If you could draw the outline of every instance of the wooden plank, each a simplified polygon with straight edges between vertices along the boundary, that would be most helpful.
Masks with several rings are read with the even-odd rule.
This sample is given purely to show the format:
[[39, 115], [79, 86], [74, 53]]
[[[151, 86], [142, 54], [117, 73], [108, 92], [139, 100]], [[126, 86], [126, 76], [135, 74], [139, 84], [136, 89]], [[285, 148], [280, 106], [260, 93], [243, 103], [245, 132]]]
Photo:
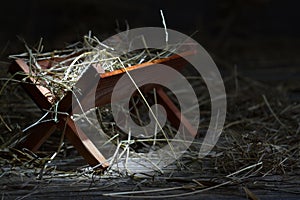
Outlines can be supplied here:
[[34, 152], [36, 152], [40, 147], [50, 136], [56, 129], [57, 128], [57, 124], [52, 121], [50, 122], [48, 122], [40, 123], [27, 130], [24, 134], [26, 135], [26, 138], [20, 142], [19, 143], [17, 146], [18, 149], [26, 148]]
[[90, 140], [80, 128], [76, 126], [73, 120], [69, 117], [65, 117], [64, 119], [60, 121], [60, 126], [62, 130], [65, 126], [65, 134], [68, 140], [69, 140], [79, 153], [86, 161], [89, 165], [94, 166], [98, 166], [99, 164], [99, 168], [106, 169], [109, 165], [105, 158], [101, 153]]
[[[26, 63], [23, 60], [19, 59], [15, 60], [9, 68], [9, 72], [12, 74], [17, 74], [13, 77], [16, 79], [21, 81], [23, 82], [21, 84], [21, 85], [25, 90], [40, 109], [47, 109], [51, 108], [52, 104], [51, 102], [51, 98], [47, 98], [49, 94], [49, 90], [41, 86], [36, 85], [36, 83], [33, 79], [27, 78], [25, 82], [22, 81], [22, 80], [26, 77], [25, 73], [29, 72], [29, 68]], [[24, 73], [24, 74], [20, 74], [23, 73]]]
[[157, 92], [159, 98], [159, 102], [163, 104], [165, 109], [166, 109], [168, 116], [168, 118], [172, 124], [174, 126], [178, 128], [181, 122], [183, 125], [185, 129], [189, 132], [191, 136], [195, 137], [197, 135], [197, 131], [189, 122], [175, 105], [165, 92], [164, 93], [163, 88], [157, 88], [156, 92]]

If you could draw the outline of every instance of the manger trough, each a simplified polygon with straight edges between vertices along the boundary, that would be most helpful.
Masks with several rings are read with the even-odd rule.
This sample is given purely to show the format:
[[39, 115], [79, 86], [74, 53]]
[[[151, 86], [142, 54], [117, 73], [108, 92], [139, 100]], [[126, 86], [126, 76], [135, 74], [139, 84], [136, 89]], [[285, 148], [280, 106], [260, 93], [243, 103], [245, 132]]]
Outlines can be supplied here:
[[[57, 86], [53, 85], [53, 89], [49, 89], [50, 82], [45, 81], [41, 75], [47, 75], [47, 80], [52, 80], [57, 79], [57, 75], [51, 69], [63, 62], [65, 66], [72, 65], [76, 59], [85, 52], [78, 52], [60, 56], [53, 56], [37, 59], [31, 62], [27, 59], [19, 58], [15, 58], [8, 71], [17, 79], [39, 108], [44, 112], [55, 109], [55, 113], [47, 113], [41, 122], [35, 124], [27, 129], [24, 134], [25, 136], [17, 143], [16, 147], [21, 149], [26, 148], [34, 152], [38, 150], [41, 146], [51, 135], [56, 130], [63, 131], [66, 137], [90, 166], [95, 166], [103, 170], [109, 166], [107, 160], [97, 148], [85, 132], [75, 125], [72, 117], [74, 108], [72, 108], [72, 98], [73, 92], [65, 89], [58, 91]], [[149, 69], [159, 64], [166, 65], [180, 71], [188, 62], [182, 57], [194, 55], [195, 51], [187, 51], [179, 55], [171, 55], [164, 58], [160, 58], [127, 67], [110, 71], [106, 71], [102, 69], [96, 64], [91, 67], [89, 72], [85, 72], [79, 80], [97, 76], [100, 79], [99, 84], [91, 86], [87, 85], [85, 90], [86, 94], [81, 101], [90, 101], [89, 91], [96, 87], [95, 106], [100, 107], [110, 103], [113, 90], [119, 79], [124, 75], [136, 72], [142, 73], [146, 73], [145, 77], [152, 79], [161, 78], [159, 74], [149, 74]], [[167, 117], [173, 126], [176, 128], [181, 121], [189, 133], [195, 137], [196, 131], [191, 125], [183, 116], [172, 100], [166, 93], [163, 87], [153, 84], [148, 84], [144, 87], [140, 88], [144, 94], [155, 88], [159, 102], [163, 105], [167, 112]], [[37, 70], [41, 74], [35, 74]], [[172, 77], [168, 78], [172, 81]]]

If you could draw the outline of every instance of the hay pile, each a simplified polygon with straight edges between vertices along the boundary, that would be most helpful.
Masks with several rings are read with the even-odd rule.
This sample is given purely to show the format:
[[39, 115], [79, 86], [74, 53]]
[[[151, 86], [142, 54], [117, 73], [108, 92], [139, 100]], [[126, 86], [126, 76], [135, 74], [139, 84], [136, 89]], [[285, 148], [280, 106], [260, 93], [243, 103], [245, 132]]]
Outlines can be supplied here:
[[[89, 34], [83, 37], [83, 40], [67, 46], [64, 50], [56, 50], [49, 52], [43, 53], [42, 38], [37, 46], [38, 47], [29, 48], [25, 42], [25, 46], [28, 52], [9, 56], [10, 59], [15, 59], [22, 58], [30, 68], [30, 72], [29, 77], [34, 79], [39, 84], [48, 89], [55, 98], [55, 101], [60, 101], [67, 91], [73, 91], [75, 85], [83, 73], [91, 66], [95, 67], [99, 73], [111, 72], [115, 70], [151, 61], [156, 59], [169, 57], [176, 50], [176, 45], [172, 47], [170, 44], [166, 50], [158, 50], [148, 49], [145, 42], [145, 49], [133, 51], [128, 53], [126, 52], [122, 53], [118, 52], [118, 41], [110, 41], [111, 44], [103, 44], [96, 36], [92, 36], [90, 31]], [[51, 66], [41, 66], [38, 61], [49, 60], [51, 61]], [[118, 40], [124, 40], [127, 38], [119, 38]], [[140, 40], [144, 41], [141, 36]]]

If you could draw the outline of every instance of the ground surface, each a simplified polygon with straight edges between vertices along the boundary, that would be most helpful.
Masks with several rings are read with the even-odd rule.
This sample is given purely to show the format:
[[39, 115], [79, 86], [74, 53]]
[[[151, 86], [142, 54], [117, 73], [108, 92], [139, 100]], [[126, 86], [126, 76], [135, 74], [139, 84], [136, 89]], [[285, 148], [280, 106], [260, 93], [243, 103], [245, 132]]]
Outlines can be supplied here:
[[[228, 93], [229, 111], [224, 136], [220, 140], [215, 151], [216, 155], [200, 161], [191, 162], [179, 167], [170, 167], [164, 175], [160, 174], [150, 175], [139, 174], [128, 177], [124, 174], [110, 173], [103, 176], [94, 175], [80, 170], [85, 163], [71, 146], [56, 158], [47, 170], [41, 171], [41, 159], [37, 161], [36, 165], [22, 166], [13, 158], [9, 159], [2, 153], [2, 164], [0, 186], [2, 198], [7, 199], [38, 199], [42, 198], [57, 199], [73, 198], [78, 199], [120, 199], [146, 198], [153, 199], [159, 198], [194, 199], [256, 199], [298, 199], [300, 184], [299, 176], [300, 172], [299, 153], [299, 97], [297, 80], [298, 68], [294, 68], [290, 72], [285, 70], [281, 73], [286, 75], [278, 77], [278, 70], [270, 70], [266, 67], [254, 72], [250, 67], [241, 72], [243, 77], [247, 76], [252, 79], [239, 78], [239, 91], [234, 91], [232, 84], [232, 78], [227, 78], [227, 89], [231, 88]], [[20, 88], [13, 84], [5, 90], [7, 95], [2, 95], [2, 115], [10, 130], [2, 124], [2, 140], [6, 141], [20, 131], [19, 126], [23, 127], [35, 121], [41, 114], [34, 104]], [[263, 100], [261, 94], [266, 95], [276, 113], [286, 110], [287, 114], [279, 115], [280, 119], [289, 127], [287, 131], [281, 128], [265, 105], [261, 107]], [[259, 157], [245, 153], [247, 148], [249, 154], [262, 149], [258, 146], [260, 142], [267, 146], [269, 144], [276, 148], [285, 148], [290, 153], [284, 153], [280, 151], [264, 149], [263, 157]], [[52, 153], [57, 149], [53, 145], [59, 141], [59, 135], [54, 137], [44, 145], [40, 154], [46, 156]], [[236, 112], [254, 122], [238, 125]], [[249, 113], [249, 108], [253, 109], [257, 107], [269, 113]], [[281, 138], [283, 133], [291, 136], [286, 138], [286, 144]], [[229, 140], [230, 144], [225, 141], [232, 136], [240, 139]], [[277, 101], [282, 103], [278, 108], [274, 107]], [[266, 71], [271, 80], [264, 79]], [[274, 82], [278, 84], [276, 88], [270, 87]], [[226, 177], [230, 174], [237, 172], [234, 176]], [[131, 193], [134, 191], [144, 191], [140, 193]], [[256, 79], [263, 82], [253, 81], [252, 77]], [[279, 96], [272, 100], [274, 94]], [[246, 93], [250, 97], [244, 99]], [[250, 87], [245, 89], [245, 83]], [[263, 141], [267, 136], [269, 141]], [[18, 114], [21, 109], [23, 114]], [[274, 133], [278, 135], [274, 139]], [[229, 145], [225, 149], [223, 145]], [[251, 152], [251, 144], [254, 148]], [[260, 125], [256, 120], [261, 121]], [[282, 77], [292, 77], [288, 79]], [[260, 96], [257, 101], [256, 96]], [[265, 127], [267, 131], [262, 131]]]

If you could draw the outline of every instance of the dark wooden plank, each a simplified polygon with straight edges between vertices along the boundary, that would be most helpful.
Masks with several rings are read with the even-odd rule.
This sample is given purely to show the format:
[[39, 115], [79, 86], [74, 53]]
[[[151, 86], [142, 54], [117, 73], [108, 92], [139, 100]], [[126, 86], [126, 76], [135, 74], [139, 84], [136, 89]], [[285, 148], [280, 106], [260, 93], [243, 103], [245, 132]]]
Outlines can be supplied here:
[[99, 166], [99, 168], [106, 169], [109, 165], [105, 158], [101, 153], [90, 140], [80, 128], [76, 126], [73, 120], [69, 117], [65, 117], [64, 120], [60, 120], [60, 125], [61, 129], [65, 127], [65, 130], [61, 130], [64, 131], [67, 138], [77, 150], [80, 154], [86, 161], [89, 165], [94, 166]]

